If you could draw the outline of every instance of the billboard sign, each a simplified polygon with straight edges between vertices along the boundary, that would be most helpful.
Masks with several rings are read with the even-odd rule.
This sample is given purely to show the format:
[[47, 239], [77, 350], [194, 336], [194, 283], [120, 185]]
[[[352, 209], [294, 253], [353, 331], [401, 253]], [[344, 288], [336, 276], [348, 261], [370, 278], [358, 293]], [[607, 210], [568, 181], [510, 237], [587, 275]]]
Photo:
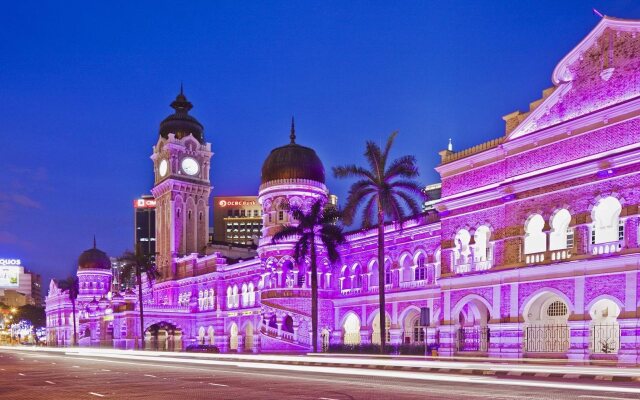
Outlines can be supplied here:
[[0, 288], [15, 288], [19, 287], [19, 279], [20, 269], [18, 266], [8, 265], [0, 265]]
[[134, 200], [134, 208], [154, 208], [156, 205], [156, 200], [152, 199], [143, 199], [142, 198]]

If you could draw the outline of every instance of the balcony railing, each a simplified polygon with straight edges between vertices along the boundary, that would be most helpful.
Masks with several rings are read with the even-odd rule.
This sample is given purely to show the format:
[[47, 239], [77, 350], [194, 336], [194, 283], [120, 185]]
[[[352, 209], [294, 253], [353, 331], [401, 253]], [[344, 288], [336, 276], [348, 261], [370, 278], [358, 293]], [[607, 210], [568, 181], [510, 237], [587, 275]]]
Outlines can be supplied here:
[[413, 288], [426, 287], [427, 285], [427, 280], [418, 280], [416, 281], [408, 281], [400, 282], [400, 287], [403, 288]]
[[590, 250], [591, 254], [595, 255], [608, 254], [616, 253], [622, 250], [624, 244], [624, 240], [619, 240], [617, 241], [609, 242], [605, 243], [595, 244], [590, 245]]
[[[485, 271], [491, 269], [493, 263], [493, 259], [489, 259], [478, 261], [466, 259], [464, 263], [457, 263], [454, 265], [454, 269], [457, 274], [462, 274], [466, 273], [475, 272]], [[462, 261], [461, 257], [458, 261]]]

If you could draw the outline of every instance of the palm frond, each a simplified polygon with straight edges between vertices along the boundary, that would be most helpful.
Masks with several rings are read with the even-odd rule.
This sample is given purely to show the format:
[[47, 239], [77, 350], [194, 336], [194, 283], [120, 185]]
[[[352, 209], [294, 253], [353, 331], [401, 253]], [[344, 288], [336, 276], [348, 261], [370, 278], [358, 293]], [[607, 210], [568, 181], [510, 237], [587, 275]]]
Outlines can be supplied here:
[[302, 234], [302, 233], [298, 226], [288, 225], [283, 225], [277, 233], [273, 235], [272, 239], [272, 243], [275, 243], [287, 240]]
[[374, 177], [372, 176], [371, 172], [361, 167], [354, 165], [345, 165], [347, 166], [333, 167], [333, 173], [336, 178], [365, 178], [369, 179], [373, 181]]
[[397, 131], [393, 131], [387, 140], [387, 142], [383, 153], [382, 154], [382, 158], [385, 166], [391, 149], [391, 148], [399, 132]]
[[410, 213], [414, 215], [420, 214], [422, 211], [421, 207], [414, 197], [403, 191], [395, 190], [394, 192], [397, 197], [401, 198], [409, 209]]
[[374, 178], [374, 182], [378, 183], [382, 181], [382, 177], [384, 176], [385, 167], [380, 148], [376, 142], [372, 141], [366, 141], [366, 150], [364, 154], [366, 159], [369, 164], [371, 169], [371, 173]]
[[388, 168], [385, 172], [385, 179], [387, 182], [391, 179], [397, 177], [410, 178], [414, 178], [419, 175], [415, 157], [411, 155], [407, 155], [396, 159], [390, 164]]

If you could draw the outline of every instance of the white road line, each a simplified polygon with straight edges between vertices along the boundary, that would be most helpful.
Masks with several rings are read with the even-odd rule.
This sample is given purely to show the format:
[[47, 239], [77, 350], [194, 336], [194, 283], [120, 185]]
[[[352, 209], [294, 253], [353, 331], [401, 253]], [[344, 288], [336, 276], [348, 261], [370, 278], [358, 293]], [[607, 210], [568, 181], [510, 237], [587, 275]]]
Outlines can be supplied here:
[[50, 381], [46, 380], [48, 381], [45, 381], [45, 383], [53, 385], [56, 384], [54, 382]]
[[633, 400], [633, 399], [626, 397], [616, 397], [604, 396], [584, 395], [580, 395], [579, 398], [583, 398], [600, 399], [619, 400]]
[[325, 397], [320, 397], [319, 400], [339, 400], [337, 399]]
[[101, 397], [105, 397], [105, 395], [98, 393], [93, 392], [89, 392], [89, 394], [94, 396]]
[[26, 375], [22, 373], [18, 373], [18, 375], [23, 376], [24, 376]]
[[228, 385], [222, 384], [213, 383], [209, 383], [209, 385], [213, 386], [228, 387]]
[[148, 377], [157, 378], [157, 376], [149, 374], [144, 374], [145, 377]]
[[80, 366], [74, 366], [76, 365], [72, 366], [72, 368], [80, 368]]
[[112, 370], [106, 369], [101, 369], [101, 371], [105, 372], [109, 372]]

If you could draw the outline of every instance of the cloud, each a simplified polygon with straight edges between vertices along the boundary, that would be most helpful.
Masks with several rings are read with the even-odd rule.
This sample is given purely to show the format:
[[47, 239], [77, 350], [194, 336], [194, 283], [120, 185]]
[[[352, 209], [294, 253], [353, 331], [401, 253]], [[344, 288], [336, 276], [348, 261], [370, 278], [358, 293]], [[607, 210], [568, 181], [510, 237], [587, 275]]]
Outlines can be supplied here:
[[35, 246], [32, 242], [20, 239], [19, 237], [9, 232], [5, 231], [0, 231], [0, 244], [5, 244], [22, 247], [25, 249], [33, 250]]
[[33, 199], [25, 195], [21, 194], [12, 194], [10, 197], [11, 201], [17, 205], [29, 208], [41, 209], [42, 207], [40, 203]]

